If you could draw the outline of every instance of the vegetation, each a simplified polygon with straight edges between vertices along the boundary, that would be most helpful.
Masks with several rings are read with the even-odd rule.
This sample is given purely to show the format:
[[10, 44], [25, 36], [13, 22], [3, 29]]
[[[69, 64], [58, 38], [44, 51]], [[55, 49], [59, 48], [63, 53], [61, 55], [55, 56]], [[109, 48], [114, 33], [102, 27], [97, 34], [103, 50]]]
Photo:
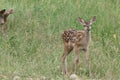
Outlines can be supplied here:
[[[14, 14], [10, 15], [8, 18], [8, 22], [7, 24], [8, 28], [7, 32], [2, 33], [1, 31], [0, 36], [0, 79], [3, 80], [12, 80], [15, 75], [19, 76], [21, 80], [28, 80], [26, 79], [30, 78], [34, 80], [37, 80], [37, 78], [41, 80], [66, 80], [69, 78], [64, 78], [64, 75], [62, 74], [60, 64], [61, 66], [61, 56], [63, 53], [63, 43], [61, 38], [61, 34], [64, 30], [72, 28], [77, 29], [83, 29], [83, 27], [79, 24], [78, 19], [78, 17], [82, 17], [83, 19], [87, 20], [91, 19], [94, 15], [97, 17], [97, 21], [93, 24], [92, 29], [92, 42], [90, 46], [90, 57], [92, 69], [92, 74], [93, 72], [94, 79], [109, 80], [116, 80], [120, 79], [120, 43], [120, 0], [1, 0], [0, 3], [3, 5], [0, 5], [0, 9], [4, 8], [9, 9], [13, 8], [14, 10]], [[78, 69], [77, 74], [81, 80], [86, 79], [90, 79], [86, 66], [85, 58], [83, 52], [81, 52], [80, 59], [80, 63]], [[74, 51], [73, 53], [69, 55], [68, 60], [69, 65], [71, 68], [74, 55]]]

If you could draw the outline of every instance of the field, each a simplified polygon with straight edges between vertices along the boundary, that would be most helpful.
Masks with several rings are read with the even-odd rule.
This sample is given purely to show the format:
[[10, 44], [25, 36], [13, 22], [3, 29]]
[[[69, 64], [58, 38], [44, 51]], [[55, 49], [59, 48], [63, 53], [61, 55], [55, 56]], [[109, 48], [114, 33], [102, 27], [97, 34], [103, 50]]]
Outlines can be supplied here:
[[[0, 5], [0, 9], [14, 9], [14, 14], [11, 14], [8, 18], [7, 27], [8, 25], [8, 29], [5, 33], [0, 32], [0, 80], [12, 80], [14, 76], [19, 76], [21, 80], [69, 80], [69, 78], [64, 77], [64, 76], [61, 71], [61, 57], [63, 53], [63, 42], [61, 38], [61, 34], [64, 30], [69, 29], [83, 29], [83, 28], [78, 21], [78, 17], [81, 17], [86, 20], [90, 20], [93, 16], [96, 16], [97, 20], [96, 21], [92, 26], [92, 41], [90, 45], [90, 58], [92, 70], [93, 78], [95, 80], [101, 79], [102, 80], [116, 80], [120, 79], [120, 23], [120, 0], [1, 0], [0, 3], [3, 5]], [[85, 59], [84, 54], [85, 53], [81, 52], [80, 57], [80, 63], [76, 74], [79, 76], [80, 80], [86, 80], [91, 79], [88, 75], [88, 71], [86, 67], [86, 63]], [[74, 52], [68, 56], [68, 64], [70, 68], [74, 58]]]

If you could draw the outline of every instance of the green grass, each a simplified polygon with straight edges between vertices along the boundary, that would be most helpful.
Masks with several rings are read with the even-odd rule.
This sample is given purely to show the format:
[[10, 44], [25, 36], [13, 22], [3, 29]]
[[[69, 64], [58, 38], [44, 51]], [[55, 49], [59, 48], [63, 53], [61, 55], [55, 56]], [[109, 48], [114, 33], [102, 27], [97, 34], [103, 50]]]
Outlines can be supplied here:
[[[37, 80], [38, 77], [40, 80], [44, 77], [46, 77], [46, 80], [66, 80], [63, 75], [61, 71], [60, 64], [61, 66], [61, 56], [63, 53], [63, 45], [61, 37], [61, 34], [64, 30], [72, 28], [76, 29], [80, 29], [84, 28], [79, 24], [77, 17], [81, 17], [86, 20], [90, 20], [94, 15], [97, 17], [97, 21], [93, 24], [92, 29], [92, 41], [90, 47], [90, 57], [92, 69], [92, 72], [94, 76], [94, 79], [109, 80], [116, 80], [120, 79], [120, 44], [120, 4], [120, 0], [64, 0], [11, 0], [13, 1], [7, 0], [1, 0], [0, 3], [3, 5], [0, 5], [0, 9], [4, 8], [9, 9], [13, 8], [14, 10], [14, 14], [10, 15], [8, 18], [8, 30], [6, 34], [0, 33], [0, 79], [3, 80], [12, 80], [12, 78], [16, 75], [20, 76], [21, 80], [28, 80], [25, 78], [33, 78], [33, 80]], [[84, 54], [80, 54], [80, 64], [77, 71], [77, 74], [81, 80], [86, 79], [90, 79], [90, 78], [87, 73], [86, 62], [85, 64]], [[69, 66], [71, 66], [74, 57], [74, 53], [72, 52], [73, 53], [69, 55], [68, 60]]]

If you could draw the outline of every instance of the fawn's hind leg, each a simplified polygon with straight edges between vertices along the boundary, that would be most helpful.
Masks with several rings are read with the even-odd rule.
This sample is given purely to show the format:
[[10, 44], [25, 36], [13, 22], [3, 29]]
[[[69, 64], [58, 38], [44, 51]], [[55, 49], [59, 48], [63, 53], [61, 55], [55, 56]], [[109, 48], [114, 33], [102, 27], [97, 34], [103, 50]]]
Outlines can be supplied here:
[[67, 56], [73, 49], [73, 47], [66, 45], [64, 45], [64, 52], [62, 56], [62, 70], [64, 73], [65, 74], [69, 75], [67, 65]]

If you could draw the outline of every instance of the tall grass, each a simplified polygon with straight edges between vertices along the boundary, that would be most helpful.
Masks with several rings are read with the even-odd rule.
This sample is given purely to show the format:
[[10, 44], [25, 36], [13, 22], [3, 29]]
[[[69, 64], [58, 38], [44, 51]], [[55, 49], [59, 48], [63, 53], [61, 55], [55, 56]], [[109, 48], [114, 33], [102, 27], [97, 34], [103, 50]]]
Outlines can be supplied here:
[[[120, 49], [120, 26], [119, 28], [120, 22], [120, 0], [88, 0], [58, 0], [60, 1], [54, 0], [11, 0], [13, 1], [7, 0], [1, 0], [0, 3], [3, 5], [0, 5], [0, 9], [6, 8], [7, 9], [13, 8], [14, 10], [14, 14], [10, 15], [8, 18], [8, 29], [6, 33], [0, 33], [0, 79], [5, 80], [9, 80], [13, 78], [16, 75], [20, 76], [21, 80], [25, 80], [28, 78], [32, 78], [35, 80], [38, 78], [41, 79], [45, 77], [46, 79], [47, 80], [65, 80], [64, 76], [61, 71], [60, 64], [61, 66], [61, 56], [63, 52], [63, 45], [61, 37], [61, 33], [65, 30], [71, 28], [77, 29], [81, 29], [83, 28], [79, 23], [77, 19], [78, 17], [82, 17], [83, 19], [87, 20], [91, 19], [94, 15], [97, 17], [97, 21], [95, 23], [92, 27], [92, 42], [90, 46], [90, 57], [92, 69], [92, 72], [95, 79], [111, 80], [115, 80], [120, 79], [120, 75], [119, 77], [120, 71]], [[86, 63], [84, 58], [84, 54], [80, 53], [80, 64], [77, 71], [77, 75], [82, 79], [90, 79], [87, 72]], [[71, 66], [72, 61], [74, 57], [74, 53], [71, 53], [68, 58], [69, 66]]]

